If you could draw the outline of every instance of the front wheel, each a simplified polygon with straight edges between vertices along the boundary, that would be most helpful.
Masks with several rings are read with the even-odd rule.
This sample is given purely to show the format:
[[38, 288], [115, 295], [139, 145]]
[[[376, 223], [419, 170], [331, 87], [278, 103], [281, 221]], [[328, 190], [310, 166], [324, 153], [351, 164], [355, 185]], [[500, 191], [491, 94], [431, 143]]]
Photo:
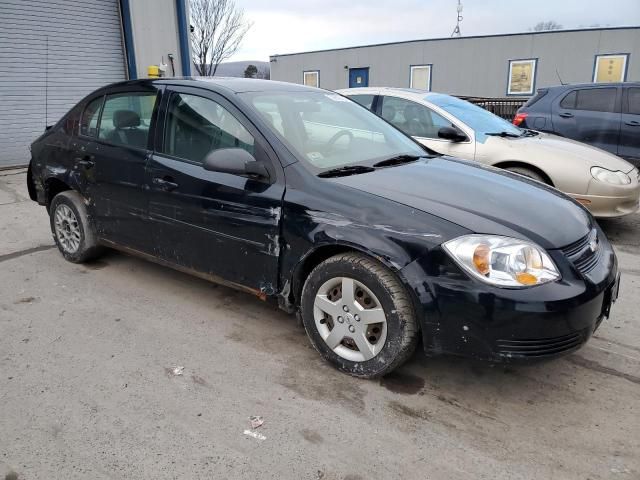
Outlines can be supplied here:
[[313, 345], [325, 359], [342, 371], [361, 378], [375, 378], [389, 373], [407, 360], [414, 352], [418, 339], [418, 326], [414, 309], [408, 293], [395, 274], [378, 262], [358, 253], [345, 253], [330, 258], [320, 264], [312, 271], [303, 288], [301, 303], [301, 312], [305, 329]]

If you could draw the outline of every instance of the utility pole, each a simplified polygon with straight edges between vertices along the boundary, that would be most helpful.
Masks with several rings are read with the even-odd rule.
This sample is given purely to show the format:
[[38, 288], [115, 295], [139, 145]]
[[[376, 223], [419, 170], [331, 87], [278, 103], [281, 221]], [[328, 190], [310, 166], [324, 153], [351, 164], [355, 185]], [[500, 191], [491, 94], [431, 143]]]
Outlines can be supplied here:
[[458, 0], [457, 11], [457, 20], [456, 25], [452, 33], [451, 37], [461, 37], [460, 23], [463, 19], [463, 17], [461, 14], [463, 10], [463, 7], [461, 3], [461, 0]]

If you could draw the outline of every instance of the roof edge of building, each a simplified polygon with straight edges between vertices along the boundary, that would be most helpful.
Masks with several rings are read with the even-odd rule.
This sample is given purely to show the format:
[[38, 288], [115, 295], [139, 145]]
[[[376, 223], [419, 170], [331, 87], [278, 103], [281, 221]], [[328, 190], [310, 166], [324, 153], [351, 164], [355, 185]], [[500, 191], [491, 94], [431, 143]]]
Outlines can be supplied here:
[[565, 29], [536, 32], [525, 32], [468, 36], [456, 37], [445, 37], [386, 42], [374, 44], [360, 45], [308, 51], [291, 53], [269, 55], [270, 61], [276, 58], [283, 57], [307, 54], [339, 51], [384, 46], [398, 45], [423, 42], [442, 41], [452, 41], [470, 39], [505, 37], [532, 35], [539, 35], [593, 31], [626, 30], [636, 30], [640, 29], [640, 25], [634, 25], [632, 26], [622, 26], [612, 27], [590, 28]]

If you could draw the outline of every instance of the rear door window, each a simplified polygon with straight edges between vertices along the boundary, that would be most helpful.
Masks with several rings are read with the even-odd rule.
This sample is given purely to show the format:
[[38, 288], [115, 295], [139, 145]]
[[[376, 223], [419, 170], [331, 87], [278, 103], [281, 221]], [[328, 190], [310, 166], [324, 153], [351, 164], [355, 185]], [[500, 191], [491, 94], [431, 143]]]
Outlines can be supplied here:
[[593, 89], [583, 89], [574, 91], [569, 94], [561, 101], [560, 106], [563, 108], [587, 111], [606, 112], [613, 113], [615, 110], [617, 88], [595, 88]]
[[382, 117], [389, 122], [407, 134], [411, 136], [426, 138], [438, 139], [438, 133], [439, 129], [445, 126], [452, 126], [451, 122], [446, 119], [425, 106], [412, 101], [396, 97], [384, 96], [382, 106]]
[[163, 150], [165, 154], [198, 163], [202, 163], [209, 152], [219, 149], [228, 148], [241, 148], [254, 155], [254, 138], [244, 126], [226, 109], [218, 103], [210, 99], [194, 95], [179, 93], [174, 93], [170, 100], [166, 122]]
[[633, 88], [628, 88], [627, 93], [627, 100], [626, 113], [640, 115], [640, 88], [635, 87]]
[[347, 98], [349, 98], [357, 103], [370, 110], [371, 110], [372, 105], [375, 97], [374, 95], [367, 95], [363, 94], [361, 95], [351, 95]]
[[108, 95], [105, 101], [99, 128], [99, 138], [114, 144], [139, 148], [147, 148], [150, 125], [157, 97], [157, 93], [146, 92], [142, 93], [133, 92]]

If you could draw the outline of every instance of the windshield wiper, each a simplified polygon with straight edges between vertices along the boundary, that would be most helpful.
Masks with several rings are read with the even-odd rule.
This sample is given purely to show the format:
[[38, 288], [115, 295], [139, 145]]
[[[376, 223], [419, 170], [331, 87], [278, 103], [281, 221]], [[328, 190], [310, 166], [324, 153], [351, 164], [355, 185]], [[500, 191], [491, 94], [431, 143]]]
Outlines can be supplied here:
[[423, 157], [420, 156], [412, 155], [405, 154], [407, 155], [400, 155], [389, 158], [378, 162], [372, 166], [377, 168], [393, 166], [413, 162]]
[[540, 134], [538, 133], [540, 132], [529, 129], [525, 129], [524, 132], [524, 136], [536, 136]]
[[350, 165], [332, 169], [322, 172], [317, 175], [319, 177], [325, 178], [345, 176], [353, 175], [371, 172], [375, 170], [373, 167], [361, 165]]
[[499, 132], [485, 132], [486, 135], [491, 136], [507, 137], [512, 138], [519, 138], [523, 135], [521, 134], [515, 134], [511, 132], [503, 131]]

